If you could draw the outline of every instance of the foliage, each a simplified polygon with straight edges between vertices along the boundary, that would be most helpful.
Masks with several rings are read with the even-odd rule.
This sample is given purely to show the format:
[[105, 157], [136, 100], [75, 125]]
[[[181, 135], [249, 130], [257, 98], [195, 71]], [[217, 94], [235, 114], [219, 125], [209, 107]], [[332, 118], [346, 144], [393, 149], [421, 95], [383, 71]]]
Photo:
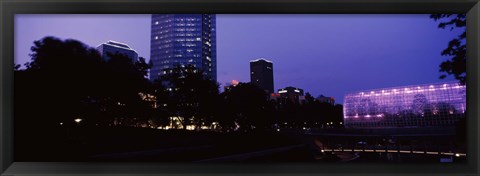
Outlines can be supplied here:
[[[46, 37], [35, 42], [31, 49], [31, 62], [25, 64], [26, 69], [20, 69], [20, 65], [14, 65], [15, 71], [15, 111], [17, 124], [27, 124], [16, 129], [39, 128], [48, 128], [53, 130], [61, 125], [68, 128], [80, 125], [74, 119], [82, 118], [81, 127], [118, 125], [141, 126], [147, 124], [153, 127], [170, 125], [172, 116], [180, 119], [184, 129], [189, 125], [193, 124], [198, 127], [218, 122], [228, 131], [233, 129], [242, 131], [259, 130], [269, 130], [276, 124], [287, 122], [297, 123], [301, 127], [304, 123], [315, 124], [341, 120], [342, 107], [337, 107], [327, 103], [320, 103], [307, 92], [304, 103], [272, 100], [261, 88], [249, 83], [240, 83], [228, 91], [219, 94], [219, 84], [211, 79], [201, 70], [192, 65], [177, 65], [172, 68], [164, 70], [166, 74], [152, 82], [146, 79], [147, 75], [153, 63], [147, 63], [145, 57], [134, 60], [125, 55], [117, 54], [109, 54], [109, 60], [103, 59], [95, 49], [75, 40], [62, 40], [52, 37]], [[153, 100], [144, 97], [154, 96]]]
[[[440, 64], [440, 72], [444, 72], [447, 74], [442, 74], [439, 78], [444, 79], [448, 75], [452, 75], [458, 80], [465, 85], [466, 79], [466, 46], [465, 42], [466, 36], [466, 29], [462, 34], [451, 40], [448, 44], [447, 48], [442, 51], [441, 54], [443, 56], [447, 56], [451, 57], [449, 60], [445, 61]], [[448, 28], [452, 30], [456, 28], [465, 28], [466, 24], [466, 14], [433, 14], [429, 16], [436, 21], [440, 21], [438, 27], [442, 29]]]
[[167, 74], [163, 75], [160, 80], [157, 81], [157, 95], [162, 98], [158, 98], [159, 104], [164, 106], [171, 116], [183, 117], [182, 124], [185, 129], [188, 124], [196, 124], [198, 126], [206, 122], [211, 122], [215, 114], [216, 105], [219, 92], [217, 83], [206, 76], [202, 70], [198, 70], [192, 65], [182, 66], [177, 64], [174, 68], [166, 69]]
[[267, 95], [264, 90], [253, 84], [249, 83], [240, 83], [232, 88], [231, 90], [223, 93], [224, 106], [222, 110], [225, 118], [227, 118], [230, 123], [223, 121], [231, 126], [229, 128], [235, 127], [234, 123], [238, 124], [241, 129], [245, 131], [251, 130], [256, 128], [260, 129], [264, 129], [269, 128], [272, 123], [273, 119], [273, 105], [269, 103], [267, 99]]
[[[75, 40], [63, 40], [53, 37], [46, 37], [35, 42], [31, 49], [31, 61], [25, 64], [26, 69], [21, 70], [16, 65], [15, 78], [15, 107], [20, 107], [14, 111], [19, 114], [20, 120], [32, 122], [46, 126], [57, 126], [61, 123], [67, 125], [75, 125], [73, 119], [82, 118], [82, 125], [93, 125], [99, 124], [104, 125], [116, 117], [146, 118], [151, 114], [148, 114], [148, 105], [140, 99], [139, 92], [148, 92], [150, 83], [145, 78], [148, 66], [143, 58], [136, 62], [124, 55], [111, 55], [109, 60], [105, 61], [95, 49]], [[19, 108], [32, 110], [30, 111], [23, 111]]]

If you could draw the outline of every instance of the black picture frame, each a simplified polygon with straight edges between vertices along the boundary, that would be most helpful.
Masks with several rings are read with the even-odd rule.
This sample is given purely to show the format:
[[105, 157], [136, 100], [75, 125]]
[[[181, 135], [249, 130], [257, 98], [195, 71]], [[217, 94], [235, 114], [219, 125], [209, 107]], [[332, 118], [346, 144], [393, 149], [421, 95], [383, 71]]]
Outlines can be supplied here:
[[[262, 175], [412, 175], [479, 175], [479, 123], [478, 119], [480, 106], [479, 101], [479, 64], [480, 52], [479, 48], [480, 36], [480, 5], [479, 0], [295, 0], [156, 0], [8, 0], [0, 0], [1, 23], [0, 48], [1, 59], [0, 66], [0, 162], [0, 172], [4, 175], [213, 175], [237, 175], [241, 174]], [[319, 13], [355, 14], [360, 13], [376, 14], [449, 13], [467, 13], [467, 19], [467, 108], [468, 130], [467, 137], [468, 145], [467, 164], [411, 164], [407, 163], [399, 165], [385, 164], [306, 164], [302, 163], [294, 164], [196, 164], [162, 163], [108, 163], [14, 162], [13, 152], [14, 148], [13, 143], [13, 90], [14, 32], [14, 14], [151, 14], [153, 13], [198, 13], [235, 14], [239, 13], [254, 14], [275, 14], [292, 13], [296, 14]]]

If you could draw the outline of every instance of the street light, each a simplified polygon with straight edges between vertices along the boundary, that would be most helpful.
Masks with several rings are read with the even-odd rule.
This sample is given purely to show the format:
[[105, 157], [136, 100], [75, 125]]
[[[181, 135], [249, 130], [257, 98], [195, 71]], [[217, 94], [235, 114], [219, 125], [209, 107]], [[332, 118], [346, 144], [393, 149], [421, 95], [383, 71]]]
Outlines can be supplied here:
[[76, 119], [73, 120], [77, 123], [80, 123], [83, 119], [78, 118]]

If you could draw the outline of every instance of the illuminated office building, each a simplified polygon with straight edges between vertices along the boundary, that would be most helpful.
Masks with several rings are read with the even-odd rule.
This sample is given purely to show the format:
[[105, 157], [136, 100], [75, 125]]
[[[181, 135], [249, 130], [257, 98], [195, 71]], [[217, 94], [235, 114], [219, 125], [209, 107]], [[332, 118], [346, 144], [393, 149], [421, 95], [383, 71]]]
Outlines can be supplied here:
[[369, 90], [349, 93], [345, 95], [344, 104], [344, 121], [346, 127], [355, 128], [372, 128], [395, 127], [421, 127], [444, 126], [454, 126], [459, 119], [465, 117], [466, 105], [466, 86], [455, 82], [442, 83], [406, 86]]
[[[304, 93], [303, 89], [301, 89], [293, 87], [287, 87], [278, 90], [278, 93], [281, 99], [281, 101], [280, 103], [284, 104], [288, 101], [294, 103], [303, 103], [303, 102], [305, 99]], [[274, 93], [273, 95], [275, 95]]]
[[273, 69], [273, 64], [272, 62], [262, 58], [259, 59], [250, 61], [250, 73], [251, 71], [250, 77], [251, 83], [258, 86], [259, 87], [264, 90], [268, 93], [274, 93]]
[[110, 59], [109, 54], [120, 54], [125, 55], [130, 58], [131, 58], [133, 62], [136, 62], [138, 59], [138, 55], [136, 51], [131, 48], [126, 44], [110, 40], [110, 41], [101, 44], [97, 46], [97, 50], [100, 54], [105, 60], [109, 60]]
[[153, 14], [151, 24], [151, 58], [153, 65], [150, 71], [150, 80], [154, 80], [167, 73], [165, 70], [170, 69], [176, 65], [183, 66], [188, 65], [192, 65], [196, 67], [196, 69], [202, 70], [206, 76], [216, 81], [217, 76], [216, 63], [216, 18], [214, 14]]

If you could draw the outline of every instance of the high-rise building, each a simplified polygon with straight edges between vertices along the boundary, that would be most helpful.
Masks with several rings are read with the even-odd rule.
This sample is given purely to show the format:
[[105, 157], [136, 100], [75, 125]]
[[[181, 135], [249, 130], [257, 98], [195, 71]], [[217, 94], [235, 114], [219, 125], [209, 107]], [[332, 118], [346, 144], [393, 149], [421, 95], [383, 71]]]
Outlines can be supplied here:
[[273, 70], [273, 64], [272, 62], [262, 58], [259, 59], [250, 61], [250, 73], [251, 83], [258, 86], [264, 90], [268, 93], [274, 93], [274, 89]]
[[105, 60], [109, 60], [110, 59], [109, 54], [122, 54], [127, 56], [132, 59], [133, 63], [134, 62], [138, 60], [138, 56], [137, 52], [126, 44], [110, 40], [110, 41], [101, 44], [96, 47], [97, 51], [99, 51], [101, 55]]
[[154, 80], [167, 73], [165, 70], [168, 70], [177, 65], [181, 66], [192, 65], [197, 69], [203, 71], [205, 75], [216, 81], [217, 77], [216, 62], [216, 18], [214, 14], [153, 14], [151, 22], [151, 56], [150, 56], [153, 66], [150, 71], [150, 80]]
[[354, 92], [345, 95], [344, 104], [344, 116], [345, 126], [351, 128], [375, 128], [384, 127], [388, 128], [395, 127], [441, 127], [454, 126], [461, 118], [465, 118], [466, 106], [466, 86], [455, 82], [444, 83], [417, 85], [387, 88]]

